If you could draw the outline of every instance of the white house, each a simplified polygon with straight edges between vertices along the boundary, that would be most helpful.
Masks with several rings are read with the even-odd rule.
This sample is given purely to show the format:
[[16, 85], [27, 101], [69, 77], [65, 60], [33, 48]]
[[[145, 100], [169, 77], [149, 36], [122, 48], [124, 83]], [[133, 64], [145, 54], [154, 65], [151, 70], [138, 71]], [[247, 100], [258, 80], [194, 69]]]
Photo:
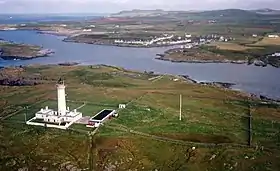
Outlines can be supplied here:
[[275, 53], [271, 55], [274, 57], [280, 57], [280, 53]]
[[125, 109], [126, 107], [126, 105], [124, 104], [119, 104], [119, 109]]
[[187, 38], [191, 38], [193, 36], [190, 34], [186, 34], [185, 37]]
[[275, 34], [271, 34], [267, 36], [270, 38], [279, 38], [279, 35]]
[[83, 29], [83, 32], [91, 32], [93, 30], [91, 29]]

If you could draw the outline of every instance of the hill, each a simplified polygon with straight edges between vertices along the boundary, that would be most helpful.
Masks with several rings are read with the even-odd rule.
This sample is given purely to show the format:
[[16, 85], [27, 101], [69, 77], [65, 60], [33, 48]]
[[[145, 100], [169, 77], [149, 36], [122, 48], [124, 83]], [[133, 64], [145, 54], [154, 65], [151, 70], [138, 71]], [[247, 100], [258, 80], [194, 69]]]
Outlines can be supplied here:
[[160, 10], [161, 9], [153, 10], [143, 10], [133, 9], [135, 10], [127, 11], [122, 11], [118, 13], [114, 14], [113, 14], [109, 17], [149, 17], [165, 15], [169, 13], [168, 11]]
[[257, 14], [269, 15], [273, 15], [280, 14], [280, 10], [276, 10], [267, 8], [263, 8], [263, 9], [252, 10], [252, 12], [259, 13]]
[[173, 19], [179, 19], [200, 20], [224, 20], [228, 21], [241, 20], [253, 20], [258, 19], [258, 18], [261, 14], [256, 13], [256, 12], [238, 9], [227, 9], [223, 10], [202, 11], [174, 11], [154, 10], [141, 10], [123, 11], [116, 14], [112, 14], [111, 17], [132, 17], [136, 18], [143, 17], [156, 17], [161, 18], [161, 17]]

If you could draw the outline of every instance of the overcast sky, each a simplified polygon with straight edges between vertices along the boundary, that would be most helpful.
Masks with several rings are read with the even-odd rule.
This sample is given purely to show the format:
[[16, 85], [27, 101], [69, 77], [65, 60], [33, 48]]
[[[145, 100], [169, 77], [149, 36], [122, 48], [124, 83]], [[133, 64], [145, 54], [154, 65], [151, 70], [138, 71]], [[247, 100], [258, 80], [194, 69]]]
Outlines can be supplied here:
[[0, 13], [108, 13], [117, 12], [122, 10], [139, 9], [155, 9], [178, 10], [204, 10], [234, 8], [250, 9], [265, 8], [280, 8], [280, 0], [0, 0]]

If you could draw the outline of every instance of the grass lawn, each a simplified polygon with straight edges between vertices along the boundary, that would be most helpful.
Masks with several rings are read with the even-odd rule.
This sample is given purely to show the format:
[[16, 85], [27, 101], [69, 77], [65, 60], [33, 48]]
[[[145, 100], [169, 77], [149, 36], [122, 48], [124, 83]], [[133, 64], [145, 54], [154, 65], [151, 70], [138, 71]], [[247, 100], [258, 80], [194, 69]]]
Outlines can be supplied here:
[[[32, 87], [1, 87], [0, 91], [4, 102], [0, 104], [3, 109], [10, 109], [1, 111], [1, 116], [7, 116], [15, 111], [19, 112], [0, 123], [0, 170], [20, 169], [26, 167], [37, 170], [45, 167], [52, 170], [63, 167], [75, 167], [83, 169], [96, 167], [93, 163], [98, 163], [97, 170], [103, 170], [107, 167], [116, 167], [120, 170], [136, 169], [141, 170], [230, 170], [231, 166], [234, 170], [277, 170], [280, 150], [279, 143], [280, 116], [279, 105], [256, 105], [252, 110], [253, 145], [259, 144], [256, 148], [244, 148], [248, 141], [248, 98], [240, 92], [187, 83], [182, 80], [173, 81], [173, 76], [166, 76], [154, 82], [148, 80], [156, 75], [126, 71], [119, 68], [104, 66], [94, 66], [90, 67], [78, 66], [69, 67], [47, 66], [38, 68], [34, 67], [26, 68], [25, 73], [33, 72], [42, 74], [50, 80], [44, 84]], [[56, 108], [56, 100], [51, 100], [56, 98], [55, 80], [62, 75], [67, 85], [66, 91], [68, 100], [72, 100], [77, 102], [66, 102], [71, 109], [80, 107], [85, 101], [86, 105], [79, 110], [85, 116], [93, 116], [103, 109], [117, 109], [119, 103], [129, 103], [127, 108], [119, 111], [119, 117], [106, 122], [105, 126], [101, 126], [96, 135], [90, 138], [87, 132], [93, 130], [77, 123], [71, 126], [72, 130], [60, 130], [41, 127], [36, 127], [20, 124], [24, 119], [24, 113], [23, 106], [30, 106], [27, 111], [27, 118], [31, 118], [42, 107]], [[210, 148], [200, 147], [193, 151], [190, 150], [191, 146], [172, 142], [167, 140], [162, 141], [129, 133], [128, 129], [151, 135], [189, 142], [210, 143], [221, 143], [238, 144], [242, 147], [214, 147]], [[182, 93], [182, 120], [179, 122], [179, 97]], [[264, 146], [264, 151], [260, 146]]]
[[261, 48], [259, 47], [250, 47], [246, 46], [231, 42], [215, 42], [209, 45], [214, 46], [215, 46], [219, 49], [224, 50], [239, 51], [244, 51], [250, 49]]
[[261, 46], [276, 45], [280, 45], [280, 38], [271, 38], [265, 37], [260, 41], [259, 41], [252, 45]]

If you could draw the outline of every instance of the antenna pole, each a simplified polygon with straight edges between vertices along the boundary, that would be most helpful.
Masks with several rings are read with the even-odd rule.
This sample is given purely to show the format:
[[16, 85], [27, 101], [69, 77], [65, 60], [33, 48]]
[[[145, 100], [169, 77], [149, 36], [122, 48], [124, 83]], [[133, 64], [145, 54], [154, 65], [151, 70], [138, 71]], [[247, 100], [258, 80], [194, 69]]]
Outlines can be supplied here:
[[27, 116], [26, 118], [27, 108], [29, 107], [25, 106], [24, 108], [25, 110], [24, 114], [25, 124], [27, 121]]
[[181, 122], [182, 118], [182, 95], [180, 93], [180, 114], [179, 119]]

